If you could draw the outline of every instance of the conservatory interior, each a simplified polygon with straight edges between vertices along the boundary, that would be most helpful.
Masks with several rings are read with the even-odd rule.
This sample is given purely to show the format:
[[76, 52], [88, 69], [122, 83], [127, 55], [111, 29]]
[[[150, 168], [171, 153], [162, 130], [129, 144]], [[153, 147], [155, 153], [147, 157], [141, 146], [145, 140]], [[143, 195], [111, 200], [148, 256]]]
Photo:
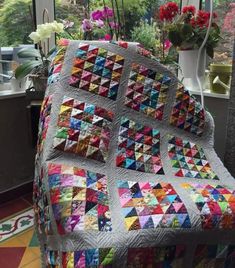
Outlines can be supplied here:
[[37, 268], [41, 267], [66, 268], [106, 267], [151, 268], [235, 268], [235, 42], [235, 4], [232, 0], [0, 0], [0, 236], [0, 268]]

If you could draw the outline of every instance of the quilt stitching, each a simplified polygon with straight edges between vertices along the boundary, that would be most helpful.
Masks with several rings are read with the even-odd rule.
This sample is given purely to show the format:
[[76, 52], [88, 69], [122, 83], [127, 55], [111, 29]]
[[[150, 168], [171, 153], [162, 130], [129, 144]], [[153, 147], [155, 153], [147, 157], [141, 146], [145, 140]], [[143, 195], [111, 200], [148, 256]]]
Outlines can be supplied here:
[[105, 175], [96, 173], [75, 167], [70, 167], [63, 165], [53, 164], [49, 164], [48, 169], [48, 176], [50, 192], [50, 198], [51, 200], [53, 213], [57, 224], [58, 231], [61, 235], [75, 231], [84, 231], [88, 230], [105, 231], [111, 231], [112, 229], [107, 188], [107, 179]]
[[63, 268], [68, 268], [77, 267], [81, 268], [92, 267], [102, 268], [103, 267], [107, 268], [111, 268], [112, 266], [114, 255], [114, 249], [112, 248], [100, 248], [98, 249], [91, 249], [83, 250], [72, 252], [62, 252], [62, 264]]
[[168, 147], [168, 154], [171, 160], [172, 166], [176, 172], [174, 176], [182, 177], [186, 177], [198, 179], [206, 179], [219, 180], [218, 176], [214, 173], [206, 157], [203, 149], [197, 145], [191, 142], [183, 140], [180, 138], [174, 136], [170, 136]]
[[39, 126], [38, 137], [37, 146], [37, 150], [38, 156], [42, 151], [43, 147], [49, 125], [50, 119], [51, 109], [52, 105], [52, 101], [53, 95], [48, 95], [50, 96], [45, 97], [42, 104], [40, 114]]
[[201, 136], [203, 133], [205, 125], [205, 111], [202, 107], [200, 103], [192, 96], [190, 94], [188, 90], [185, 90], [183, 85], [179, 84], [178, 89], [176, 93], [176, 97], [174, 105], [171, 114], [170, 120], [170, 124], [186, 131], [190, 132], [199, 136]]
[[144, 113], [149, 116], [162, 121], [163, 116], [163, 112], [167, 97], [167, 93], [171, 79], [167, 76], [150, 69], [149, 69], [144, 66], [139, 64], [133, 63], [132, 68], [129, 79], [127, 92], [126, 93], [125, 105], [137, 111], [140, 111]]
[[198, 184], [190, 184], [186, 183], [181, 186], [190, 191], [190, 196], [192, 200], [193, 200], [197, 207], [200, 212], [202, 228], [207, 229], [221, 228], [222, 229], [235, 229], [235, 191], [229, 190], [222, 186], [218, 185], [217, 186]]
[[64, 39], [60, 39], [62, 40], [59, 40], [58, 49], [56, 50], [52, 56], [53, 58], [49, 71], [48, 78], [48, 85], [49, 85], [58, 81], [59, 81], [63, 64], [64, 62], [64, 58], [67, 48], [67, 47], [69, 44], [69, 40]]
[[65, 96], [61, 105], [59, 115], [57, 126], [58, 126], [53, 145], [55, 148], [63, 151], [77, 154], [84, 157], [104, 162], [106, 161], [108, 154], [108, 150], [110, 138], [110, 133], [111, 123], [113, 119], [113, 114], [112, 112], [94, 105], [79, 101], [75, 99], [71, 98]]
[[36, 174], [35, 177], [33, 184], [33, 193], [34, 207], [33, 207], [35, 215], [35, 220], [37, 221], [38, 225], [38, 230], [41, 235], [44, 231], [47, 235], [52, 235], [53, 233], [52, 229], [50, 216], [49, 211], [49, 206], [48, 199], [46, 194], [46, 190], [43, 184], [44, 175], [44, 171], [41, 167], [40, 174]]
[[51, 268], [51, 267], [55, 268], [59, 268], [60, 266], [60, 260], [59, 251], [57, 251], [49, 250], [45, 249], [46, 266], [47, 268]]
[[95, 46], [87, 44], [80, 44], [76, 52], [69, 84], [74, 87], [88, 91], [113, 100], [116, 100], [120, 81], [123, 69], [124, 62], [124, 58], [117, 54], [111, 52], [103, 48], [99, 48]]
[[198, 245], [195, 252], [193, 263], [193, 267], [197, 268], [206, 267], [233, 267], [235, 260], [235, 245], [220, 245], [222, 244], [216, 245], [207, 245], [203, 244], [205, 245]]
[[155, 228], [160, 227], [183, 228], [190, 228], [191, 224], [186, 207], [174, 189], [171, 184], [163, 183], [140, 182], [126, 181], [118, 181], [118, 191], [123, 214], [126, 227], [128, 231], [133, 230]]
[[183, 260], [185, 253], [186, 247], [183, 245], [178, 245], [176, 246], [158, 247], [152, 248], [154, 247], [140, 248], [129, 248], [128, 251], [128, 268], [134, 268], [138, 267], [142, 268], [149, 267], [183, 267]]
[[135, 170], [143, 172], [148, 172], [158, 174], [164, 174], [163, 168], [160, 155], [160, 134], [159, 130], [148, 127], [124, 117], [121, 117], [121, 125], [119, 130], [118, 143], [118, 151], [116, 159], [116, 166], [124, 168], [129, 169]]

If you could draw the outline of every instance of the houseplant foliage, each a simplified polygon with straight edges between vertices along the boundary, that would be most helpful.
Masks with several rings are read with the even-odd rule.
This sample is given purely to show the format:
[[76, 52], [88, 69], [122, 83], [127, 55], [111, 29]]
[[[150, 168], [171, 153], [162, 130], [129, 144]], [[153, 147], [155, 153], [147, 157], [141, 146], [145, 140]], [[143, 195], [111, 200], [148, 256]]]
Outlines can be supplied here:
[[177, 49], [182, 50], [189, 50], [198, 49], [201, 45], [205, 37], [208, 27], [210, 16], [213, 16], [212, 25], [210, 30], [208, 39], [205, 46], [207, 54], [212, 58], [214, 54], [214, 49], [218, 43], [220, 39], [220, 29], [216, 22], [217, 17], [216, 13], [211, 14], [208, 12], [201, 10], [196, 11], [195, 6], [186, 6], [182, 9], [182, 13], [180, 13], [179, 8], [177, 4], [173, 2], [169, 2], [160, 7], [160, 11], [159, 16], [163, 24], [163, 28], [165, 32], [167, 38]]
[[20, 44], [28, 44], [32, 42], [28, 36], [33, 29], [34, 24], [32, 14], [32, 0], [6, 0], [0, 2], [0, 47], [11, 46], [16, 46]]
[[41, 24], [37, 26], [37, 30], [28, 36], [33, 40], [34, 44], [37, 44], [38, 49], [34, 48], [25, 48], [21, 49], [18, 53], [18, 57], [21, 58], [26, 59], [26, 61], [17, 67], [15, 71], [15, 76], [18, 80], [32, 73], [37, 74], [43, 77], [47, 78], [48, 74], [48, 69], [50, 61], [49, 57], [53, 51], [50, 51], [46, 56], [43, 50], [41, 45], [43, 41], [44, 41], [51, 37], [52, 33], [62, 33], [64, 30], [64, 25], [55, 21], [50, 23]]

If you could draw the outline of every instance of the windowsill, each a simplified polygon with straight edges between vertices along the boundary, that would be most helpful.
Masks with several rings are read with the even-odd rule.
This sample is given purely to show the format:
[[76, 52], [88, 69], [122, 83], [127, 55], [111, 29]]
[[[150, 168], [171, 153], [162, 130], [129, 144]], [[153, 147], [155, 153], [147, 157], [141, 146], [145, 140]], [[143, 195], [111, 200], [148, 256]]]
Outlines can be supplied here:
[[[230, 97], [230, 96], [229, 92], [225, 94], [214, 93], [209, 90], [210, 89], [206, 89], [203, 91], [203, 95], [206, 97], [210, 97], [224, 99], [229, 99]], [[201, 92], [196, 90], [189, 90], [190, 93], [194, 95], [201, 95]]]
[[25, 90], [13, 91], [15, 90], [2, 90], [4, 91], [0, 91], [0, 100], [2, 99], [6, 99], [20, 97], [25, 96], [26, 92], [25, 94]]
[[3, 99], [13, 98], [25, 96], [25, 88], [19, 89], [21, 88], [16, 89], [16, 90], [12, 87], [11, 83], [2, 83], [4, 84], [0, 84], [0, 100]]

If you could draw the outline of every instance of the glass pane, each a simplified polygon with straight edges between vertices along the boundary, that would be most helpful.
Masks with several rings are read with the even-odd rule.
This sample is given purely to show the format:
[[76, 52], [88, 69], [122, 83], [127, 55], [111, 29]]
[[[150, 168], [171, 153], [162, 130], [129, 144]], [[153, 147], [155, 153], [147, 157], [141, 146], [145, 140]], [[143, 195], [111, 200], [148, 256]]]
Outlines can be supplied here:
[[[109, 22], [113, 23], [114, 22], [123, 24], [123, 36], [118, 36], [128, 41], [132, 39], [131, 37], [131, 33], [134, 27], [138, 25], [143, 21], [148, 20], [149, 24], [151, 19], [155, 19], [160, 6], [170, 1], [162, 0], [157, 1], [155, 0], [89, 0], [56, 0], [55, 7], [56, 16], [57, 20], [71, 21], [74, 23], [72, 28], [69, 31], [78, 38], [84, 38], [81, 28], [82, 23], [83, 19], [89, 19], [92, 11], [99, 10], [103, 11], [104, 5], [114, 10], [115, 12], [113, 17], [108, 18]], [[105, 32], [101, 29], [96, 31], [97, 35], [97, 39], [105, 36]], [[172, 0], [180, 6], [181, 0]], [[116, 25], [112, 23], [113, 27]], [[95, 14], [98, 16], [100, 14]], [[90, 39], [88, 35], [88, 39]]]
[[[74, 39], [105, 40], [121, 40], [137, 42], [152, 53], [163, 63], [174, 64], [177, 59], [176, 51], [172, 49], [170, 54], [170, 45], [166, 46], [164, 40], [166, 39], [162, 37], [163, 33], [163, 24], [159, 18], [159, 10], [160, 6], [169, 2], [165, 0], [97, 0], [85, 0], [81, 1], [63, 0], [56, 0], [55, 12], [57, 21], [61, 20], [68, 26], [67, 31], [71, 34]], [[181, 0], [175, 0], [174, 2], [178, 4], [178, 10], [180, 10]], [[70, 38], [71, 36], [66, 36]]]
[[0, 0], [0, 74], [5, 74], [0, 76], [0, 82], [9, 82], [8, 74], [10, 77], [13, 71], [11, 71], [15, 64], [12, 62], [17, 60], [17, 52], [22, 45], [27, 44], [31, 44], [31, 41], [28, 36], [33, 30], [34, 21], [33, 19], [32, 4], [32, 0]]
[[[213, 62], [220, 63], [228, 63], [232, 64], [232, 55], [234, 38], [235, 28], [235, 5], [234, 0], [213, 0], [213, 11], [217, 13], [217, 18], [216, 22], [218, 25], [221, 31], [221, 39], [218, 44], [218, 45], [214, 50], [214, 55]], [[202, 8], [205, 8], [205, 0], [203, 0]]]

